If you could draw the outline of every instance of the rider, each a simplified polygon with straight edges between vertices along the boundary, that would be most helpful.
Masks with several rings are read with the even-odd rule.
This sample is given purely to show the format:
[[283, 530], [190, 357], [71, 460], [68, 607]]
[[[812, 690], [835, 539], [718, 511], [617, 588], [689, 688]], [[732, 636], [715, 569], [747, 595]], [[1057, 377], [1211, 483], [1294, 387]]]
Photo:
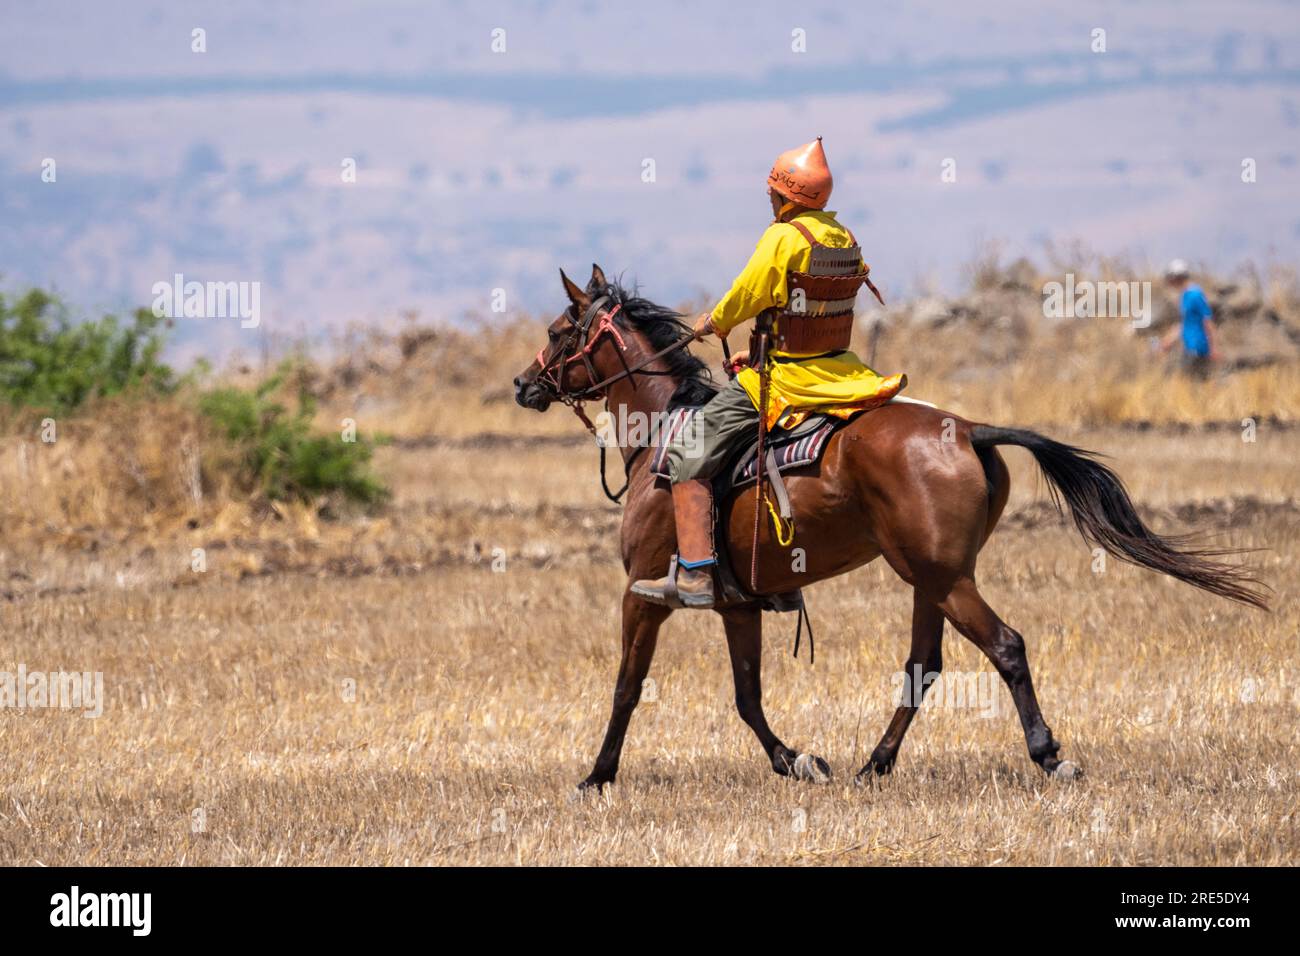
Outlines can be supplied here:
[[[764, 232], [747, 265], [712, 311], [699, 316], [693, 331], [698, 340], [714, 333], [723, 338], [740, 323], [765, 313], [775, 321], [767, 414], [767, 427], [793, 427], [814, 410], [844, 417], [891, 399], [907, 382], [903, 375], [882, 378], [848, 350], [853, 321], [853, 298], [864, 281], [874, 291], [854, 236], [825, 208], [833, 185], [820, 137], [779, 156], [766, 181], [775, 221]], [[713, 571], [715, 560], [711, 479], [757, 434], [760, 376], [749, 364], [747, 351], [733, 357], [733, 368], [746, 367], [696, 414], [690, 442], [682, 434], [669, 446], [666, 459], [671, 482], [678, 547], [677, 599], [686, 607], [709, 608], [714, 605]], [[668, 577], [635, 581], [632, 592], [655, 603], [669, 603], [665, 593], [672, 583]]]

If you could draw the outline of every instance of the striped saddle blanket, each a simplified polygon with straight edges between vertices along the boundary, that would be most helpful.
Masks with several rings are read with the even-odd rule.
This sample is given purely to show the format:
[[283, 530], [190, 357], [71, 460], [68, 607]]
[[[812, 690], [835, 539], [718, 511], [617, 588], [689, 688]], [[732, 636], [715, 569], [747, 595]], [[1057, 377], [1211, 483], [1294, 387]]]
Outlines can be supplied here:
[[[826, 415], [812, 414], [792, 430], [781, 430], [767, 435], [766, 447], [773, 453], [779, 473], [816, 463], [821, 456], [831, 435], [846, 423], [845, 419]], [[666, 464], [668, 446], [699, 410], [699, 406], [679, 407], [671, 413], [660, 433], [660, 443], [655, 447], [651, 465], [652, 474], [667, 479]], [[757, 460], [757, 434], [755, 430], [754, 440], [737, 458], [727, 486], [731, 488], [741, 487], [756, 480]], [[725, 470], [719, 478], [728, 476]]]

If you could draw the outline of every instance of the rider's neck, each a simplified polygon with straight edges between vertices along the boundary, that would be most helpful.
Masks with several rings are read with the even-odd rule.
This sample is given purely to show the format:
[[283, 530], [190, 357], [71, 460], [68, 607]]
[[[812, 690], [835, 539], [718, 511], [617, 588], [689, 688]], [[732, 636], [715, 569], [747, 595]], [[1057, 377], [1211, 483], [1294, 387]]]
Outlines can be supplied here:
[[789, 209], [779, 214], [774, 221], [777, 222], [787, 223], [798, 216], [807, 212], [811, 211], [811, 207], [801, 205], [797, 204], [793, 204]]

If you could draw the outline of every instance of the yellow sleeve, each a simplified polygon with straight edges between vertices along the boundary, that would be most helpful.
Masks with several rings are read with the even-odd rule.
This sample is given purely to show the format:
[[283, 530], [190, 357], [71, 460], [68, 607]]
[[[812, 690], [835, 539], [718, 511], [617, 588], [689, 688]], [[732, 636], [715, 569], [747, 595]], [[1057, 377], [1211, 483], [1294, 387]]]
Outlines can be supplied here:
[[799, 252], [807, 246], [794, 228], [782, 223], [774, 223], [763, 233], [750, 259], [729, 290], [711, 310], [713, 325], [720, 331], [725, 333], [768, 308], [784, 306], [786, 299], [786, 275]]

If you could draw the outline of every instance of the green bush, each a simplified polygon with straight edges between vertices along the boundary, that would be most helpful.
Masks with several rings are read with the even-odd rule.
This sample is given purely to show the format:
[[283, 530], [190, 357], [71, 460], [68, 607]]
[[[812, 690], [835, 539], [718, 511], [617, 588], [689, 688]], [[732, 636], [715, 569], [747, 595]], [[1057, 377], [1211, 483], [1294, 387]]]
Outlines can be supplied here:
[[246, 491], [274, 500], [310, 500], [323, 493], [340, 492], [348, 499], [369, 505], [386, 500], [388, 492], [369, 470], [376, 441], [358, 437], [356, 441], [344, 442], [341, 436], [312, 434], [311, 420], [315, 411], [314, 399], [301, 388], [297, 392], [297, 409], [290, 410], [275, 397], [282, 392], [289, 369], [287, 365], [252, 391], [221, 387], [200, 396], [199, 409], [216, 425], [223, 438], [229, 442], [239, 458], [239, 472], [245, 479]]
[[128, 325], [111, 315], [90, 322], [73, 322], [56, 296], [35, 288], [12, 300], [0, 294], [0, 399], [10, 405], [55, 413], [67, 412], [94, 398], [111, 396], [139, 387], [158, 393], [172, 390], [176, 385], [173, 370], [159, 361], [165, 322], [146, 309], [137, 309]]

